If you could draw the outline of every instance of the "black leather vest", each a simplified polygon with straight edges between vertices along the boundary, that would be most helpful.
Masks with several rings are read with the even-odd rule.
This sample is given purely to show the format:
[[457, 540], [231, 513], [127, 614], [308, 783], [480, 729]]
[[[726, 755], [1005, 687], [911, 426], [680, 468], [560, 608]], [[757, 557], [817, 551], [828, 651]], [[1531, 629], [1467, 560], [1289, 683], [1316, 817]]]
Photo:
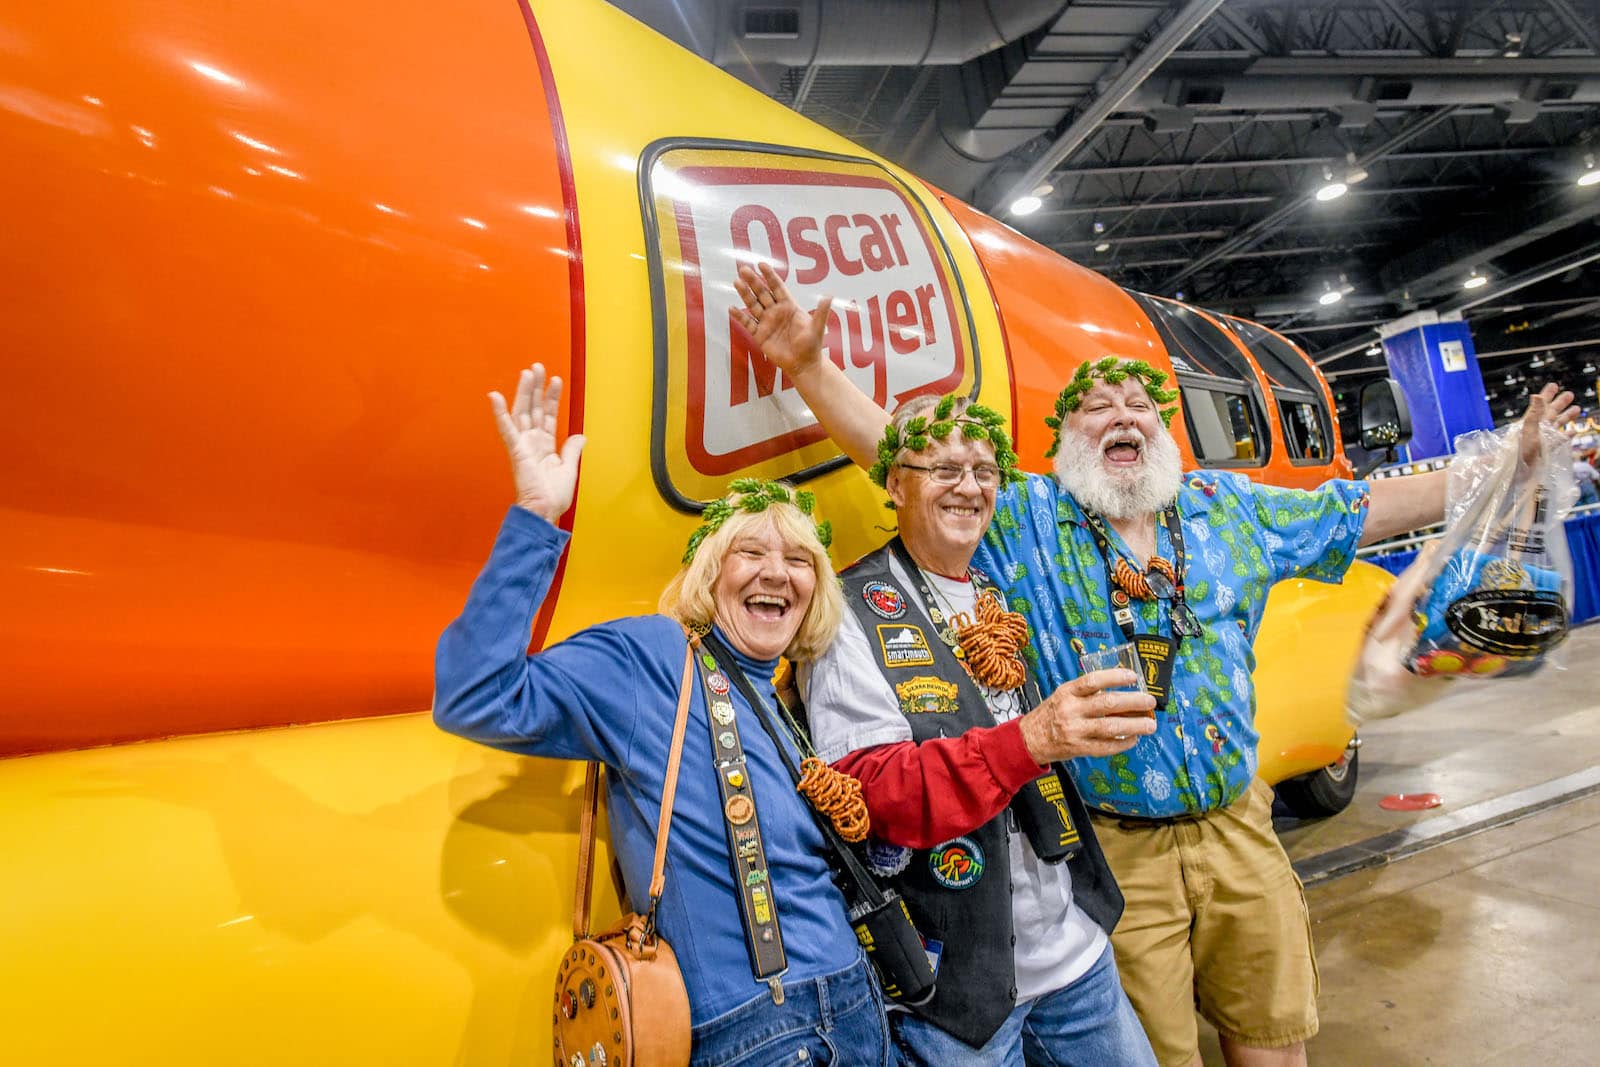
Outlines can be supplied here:
[[[1015, 1006], [1014, 940], [1007, 811], [985, 824], [936, 848], [914, 851], [902, 872], [888, 879], [903, 896], [922, 937], [942, 943], [935, 994], [928, 1002], [910, 1009], [972, 1047], [986, 1044]], [[878, 666], [898, 700], [917, 744], [936, 737], [957, 737], [970, 728], [996, 725], [982, 692], [940, 639], [916, 588], [906, 588], [890, 569], [891, 548], [885, 545], [840, 574], [846, 601], [864, 629]], [[1035, 792], [1029, 805], [1014, 799], [1012, 807], [1038, 855], [1050, 856], [1063, 822], [1053, 817], [1045, 828], [1039, 820], [1040, 785], [1065, 808], [1082, 842], [1068, 862], [1074, 900], [1109, 936], [1122, 912], [1123, 899], [1090, 826], [1087, 811], [1065, 769], [1059, 767], [1024, 788]], [[1023, 936], [1052, 936], [1050, 931], [1026, 931]], [[1024, 695], [1024, 711], [1035, 705]], [[1059, 795], [1050, 778], [1059, 779]]]

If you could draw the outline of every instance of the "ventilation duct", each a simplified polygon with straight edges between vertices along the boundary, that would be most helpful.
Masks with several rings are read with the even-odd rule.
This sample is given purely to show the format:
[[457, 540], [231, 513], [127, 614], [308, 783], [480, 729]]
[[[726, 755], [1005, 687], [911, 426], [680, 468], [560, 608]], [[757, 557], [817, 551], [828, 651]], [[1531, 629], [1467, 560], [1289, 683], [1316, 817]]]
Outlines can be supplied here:
[[767, 80], [763, 71], [810, 66], [947, 66], [940, 87], [940, 104], [901, 159], [914, 172], [969, 201], [999, 160], [1034, 138], [1048, 135], [1108, 78], [1115, 76], [1168, 9], [1162, 4], [1088, 0], [877, 0], [870, 2], [803, 0], [779, 3], [721, 0], [689, 6], [669, 0], [612, 0], [618, 6], [679, 43], [749, 81]]
[[1004, 183], [1016, 180], [1021, 167], [1008, 172], [995, 164], [1026, 143], [1050, 135], [1133, 62], [1168, 8], [1154, 5], [1075, 1], [1064, 6], [1046, 29], [962, 65], [944, 75], [939, 110], [931, 116], [906, 153], [905, 165], [935, 184], [971, 202], [980, 201], [979, 189], [988, 183], [991, 193]]

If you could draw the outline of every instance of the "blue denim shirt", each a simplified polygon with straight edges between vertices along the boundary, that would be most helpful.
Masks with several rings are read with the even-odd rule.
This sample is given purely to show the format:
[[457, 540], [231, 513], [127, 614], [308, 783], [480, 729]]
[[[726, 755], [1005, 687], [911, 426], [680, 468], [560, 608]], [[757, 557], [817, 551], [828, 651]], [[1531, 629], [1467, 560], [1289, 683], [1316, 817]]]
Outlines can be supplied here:
[[[1364, 482], [1334, 480], [1311, 492], [1264, 486], [1232, 473], [1201, 471], [1187, 474], [1176, 500], [1186, 547], [1186, 600], [1203, 627], [1202, 637], [1184, 639], [1175, 658], [1167, 706], [1157, 713], [1158, 730], [1114, 758], [1076, 758], [1068, 766], [1087, 804], [1102, 810], [1131, 816], [1164, 817], [1228, 806], [1245, 791], [1257, 766], [1253, 643], [1271, 585], [1292, 576], [1339, 583], [1352, 561], [1367, 515], [1368, 492]], [[1105, 567], [1079, 505], [1051, 478], [1030, 474], [1025, 483], [1007, 488], [998, 495], [995, 519], [974, 561], [1005, 589], [1011, 607], [1027, 616], [1033, 637], [1028, 650], [1045, 694], [1079, 674], [1078, 654], [1122, 643], [1123, 635], [1111, 616]], [[1133, 601], [1136, 632], [1172, 634], [1166, 601]], [[1157, 554], [1174, 558], [1168, 531], [1157, 524]], [[1120, 536], [1107, 528], [1114, 551], [1132, 559]]]
[[[524, 755], [605, 762], [610, 831], [631, 902], [640, 907], [648, 898], [659, 812], [684, 660], [685, 640], [680, 624], [661, 615], [619, 619], [583, 630], [530, 656], [527, 651], [531, 623], [548, 590], [568, 535], [521, 508], [512, 507], [462, 613], [443, 633], [436, 654], [435, 720], [446, 730], [493, 747]], [[770, 1004], [768, 988], [753, 977], [731, 871], [702, 681], [693, 677], [694, 696], [683, 745], [658, 922], [682, 969], [695, 1026], [755, 1000]], [[792, 984], [831, 974], [859, 959], [861, 953], [830, 871], [827, 846], [803, 799], [799, 797], [771, 739], [736, 687], [731, 691], [758, 811]], [[756, 660], [733, 654], [759, 694], [770, 698], [773, 660]], [[558, 900], [571, 898], [571, 882], [549, 886]], [[567, 774], [562, 767], [543, 765], [531, 773]]]

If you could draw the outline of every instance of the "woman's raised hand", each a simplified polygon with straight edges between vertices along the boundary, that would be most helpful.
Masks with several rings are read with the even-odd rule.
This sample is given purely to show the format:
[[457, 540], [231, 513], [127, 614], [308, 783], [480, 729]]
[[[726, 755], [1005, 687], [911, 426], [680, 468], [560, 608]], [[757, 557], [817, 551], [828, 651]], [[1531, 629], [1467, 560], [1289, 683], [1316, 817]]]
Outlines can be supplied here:
[[517, 505], [553, 523], [570, 507], [575, 493], [579, 459], [585, 443], [584, 435], [570, 435], [558, 450], [556, 437], [562, 380], [553, 376], [547, 385], [543, 364], [536, 363], [521, 372], [515, 396], [509, 411], [504, 396], [496, 391], [488, 393], [495, 420], [512, 466]]

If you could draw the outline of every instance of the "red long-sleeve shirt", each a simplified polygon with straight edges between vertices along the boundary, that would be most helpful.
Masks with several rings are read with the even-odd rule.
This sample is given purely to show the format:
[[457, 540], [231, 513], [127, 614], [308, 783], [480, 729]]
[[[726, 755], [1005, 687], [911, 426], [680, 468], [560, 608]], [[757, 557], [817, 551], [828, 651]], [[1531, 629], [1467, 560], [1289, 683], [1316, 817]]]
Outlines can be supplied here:
[[918, 849], [929, 848], [982, 826], [1005, 808], [1017, 791], [1046, 770], [1029, 756], [1017, 718], [996, 726], [971, 729], [958, 737], [899, 742], [857, 750], [840, 758], [832, 766], [860, 780], [874, 836], [891, 844]]

